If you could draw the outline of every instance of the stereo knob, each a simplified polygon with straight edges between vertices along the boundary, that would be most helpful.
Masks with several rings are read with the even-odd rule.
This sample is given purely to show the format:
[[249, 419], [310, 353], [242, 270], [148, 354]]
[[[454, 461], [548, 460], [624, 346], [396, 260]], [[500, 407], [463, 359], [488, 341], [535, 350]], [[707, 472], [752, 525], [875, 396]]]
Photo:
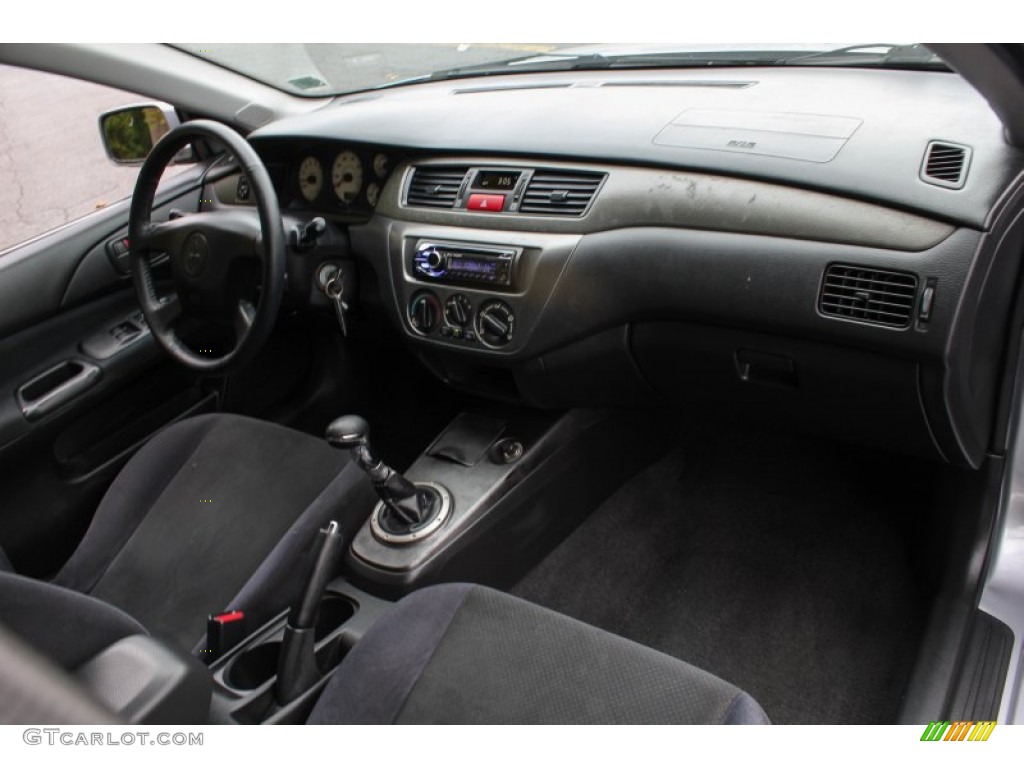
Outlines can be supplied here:
[[454, 294], [447, 299], [444, 312], [446, 321], [453, 327], [465, 328], [469, 323], [472, 313], [472, 305], [468, 297], [462, 294]]
[[500, 300], [493, 299], [486, 302], [479, 308], [476, 318], [475, 326], [478, 338], [486, 345], [492, 347], [500, 347], [509, 343], [513, 338], [515, 323], [515, 317], [513, 309], [506, 303]]
[[433, 278], [438, 278], [443, 276], [446, 271], [446, 260], [443, 253], [433, 246], [428, 246], [417, 251], [414, 257], [414, 272]]
[[431, 334], [439, 326], [442, 313], [442, 309], [439, 301], [435, 295], [428, 291], [421, 291], [413, 295], [408, 308], [408, 319], [414, 330], [423, 335]]

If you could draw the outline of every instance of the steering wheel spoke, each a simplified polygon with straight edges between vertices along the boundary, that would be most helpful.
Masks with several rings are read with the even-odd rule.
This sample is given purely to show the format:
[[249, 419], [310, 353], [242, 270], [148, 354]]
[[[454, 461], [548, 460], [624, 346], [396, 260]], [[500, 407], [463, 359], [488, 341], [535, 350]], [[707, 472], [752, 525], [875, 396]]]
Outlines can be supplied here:
[[164, 222], [150, 222], [137, 230], [131, 246], [147, 254], [160, 251], [172, 253], [179, 249], [184, 235], [182, 223], [185, 219], [177, 219]]
[[237, 302], [235, 311], [233, 317], [233, 326], [236, 340], [236, 344], [240, 344], [242, 340], [250, 331], [256, 318], [256, 309], [249, 301], [242, 299]]
[[178, 320], [184, 313], [180, 298], [176, 295], [172, 294], [161, 298], [152, 310], [152, 314], [150, 322], [151, 326], [160, 329], [170, 329], [174, 327]]

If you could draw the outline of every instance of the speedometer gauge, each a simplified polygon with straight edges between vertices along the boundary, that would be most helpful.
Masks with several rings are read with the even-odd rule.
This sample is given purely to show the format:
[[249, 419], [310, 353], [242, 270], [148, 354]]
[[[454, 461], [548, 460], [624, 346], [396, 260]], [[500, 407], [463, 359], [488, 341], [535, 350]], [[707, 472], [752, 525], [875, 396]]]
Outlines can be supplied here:
[[347, 203], [355, 202], [363, 184], [363, 168], [362, 163], [358, 156], [352, 151], [343, 151], [337, 155], [334, 161], [332, 171], [332, 182], [335, 193], [339, 199]]
[[323, 169], [319, 160], [316, 157], [310, 156], [304, 159], [299, 168], [299, 184], [300, 192], [307, 202], [313, 202], [319, 195], [321, 191], [323, 183]]

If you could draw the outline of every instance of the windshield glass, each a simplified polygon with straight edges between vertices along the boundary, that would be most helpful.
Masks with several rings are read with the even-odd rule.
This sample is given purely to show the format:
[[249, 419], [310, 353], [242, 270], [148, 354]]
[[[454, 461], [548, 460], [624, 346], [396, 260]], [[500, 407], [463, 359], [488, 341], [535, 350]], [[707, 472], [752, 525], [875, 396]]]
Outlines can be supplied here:
[[941, 62], [921, 45], [882, 43], [852, 44], [816, 43], [756, 45], [742, 44], [671, 44], [649, 45], [556, 43], [366, 44], [203, 44], [174, 44], [177, 48], [279, 89], [302, 96], [322, 97], [372, 89], [408, 81], [541, 71], [632, 68], [789, 65], [942, 68]]

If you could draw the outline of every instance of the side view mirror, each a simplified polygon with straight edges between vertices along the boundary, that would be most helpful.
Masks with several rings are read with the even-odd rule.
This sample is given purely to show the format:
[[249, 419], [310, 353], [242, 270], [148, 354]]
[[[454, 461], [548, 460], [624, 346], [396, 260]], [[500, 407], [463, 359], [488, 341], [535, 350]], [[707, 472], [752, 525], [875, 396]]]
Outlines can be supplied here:
[[[164, 103], [153, 103], [124, 106], [102, 114], [99, 119], [101, 138], [109, 159], [117, 165], [141, 165], [159, 139], [181, 123], [173, 107]], [[192, 147], [186, 147], [172, 160], [173, 164], [194, 162]]]

